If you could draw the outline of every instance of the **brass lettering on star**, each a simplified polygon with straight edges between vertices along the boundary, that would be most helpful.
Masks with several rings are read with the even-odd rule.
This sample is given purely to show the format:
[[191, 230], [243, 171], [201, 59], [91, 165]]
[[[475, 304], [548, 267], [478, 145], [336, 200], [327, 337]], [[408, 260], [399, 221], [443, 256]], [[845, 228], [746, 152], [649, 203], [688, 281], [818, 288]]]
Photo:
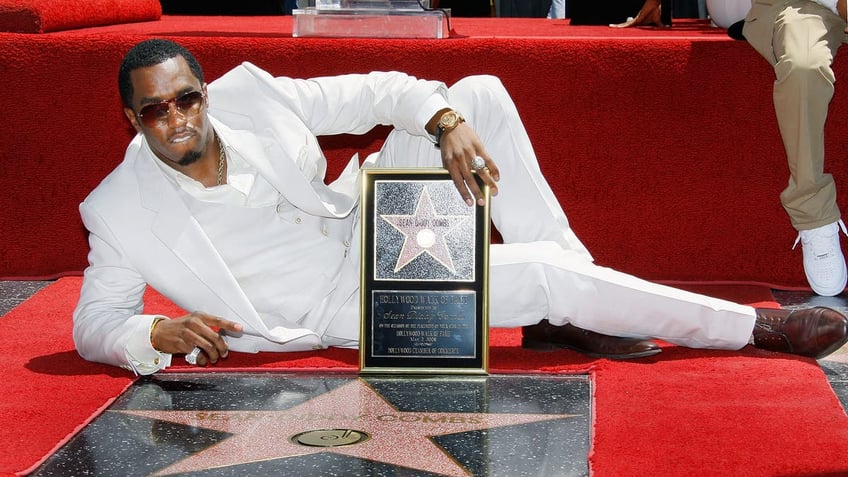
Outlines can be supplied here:
[[[207, 412], [209, 411], [198, 411], [195, 415], [196, 420], [200, 423], [207, 421], [242, 421], [247, 422], [257, 420], [268, 420], [270, 415], [266, 412], [247, 412], [236, 414], [223, 411]], [[304, 422], [337, 421], [341, 420], [352, 421], [360, 421], [368, 419], [370, 416], [362, 414], [356, 415], [326, 414], [279, 414], [271, 416], [276, 420], [282, 420]]]
[[[295, 421], [304, 423], [325, 421], [330, 422], [344, 421], [349, 422], [363, 422], [370, 421], [407, 423], [411, 422], [432, 423], [477, 424], [483, 422], [482, 416], [468, 415], [449, 417], [442, 414], [436, 415], [417, 414], [413, 415], [397, 414], [387, 414], [375, 415], [361, 414], [351, 415], [329, 414], [270, 414], [266, 412], [247, 412], [236, 414], [228, 412], [213, 412], [199, 411], [194, 414], [199, 425], [204, 421], [233, 421], [248, 422], [258, 420], [278, 420]], [[329, 429], [321, 429], [322, 432], [329, 432]], [[330, 429], [335, 432], [339, 429]]]
[[440, 415], [436, 416], [426, 415], [401, 415], [388, 414], [375, 417], [378, 421], [385, 422], [410, 423], [430, 423], [453, 424], [480, 424], [484, 422], [483, 417], [473, 416], [454, 416]]

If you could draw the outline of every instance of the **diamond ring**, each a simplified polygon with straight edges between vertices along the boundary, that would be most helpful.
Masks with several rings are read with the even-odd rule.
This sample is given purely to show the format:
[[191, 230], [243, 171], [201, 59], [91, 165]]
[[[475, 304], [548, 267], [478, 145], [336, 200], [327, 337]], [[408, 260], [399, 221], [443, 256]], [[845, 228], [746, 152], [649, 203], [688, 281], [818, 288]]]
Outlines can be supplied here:
[[482, 157], [476, 156], [470, 163], [470, 167], [474, 170], [478, 170], [482, 169], [487, 166], [486, 165], [485, 161]]
[[192, 365], [196, 365], [197, 363], [197, 358], [201, 351], [202, 351], [200, 347], [196, 346], [193, 349], [190, 353], [186, 354], [185, 359], [188, 364]]

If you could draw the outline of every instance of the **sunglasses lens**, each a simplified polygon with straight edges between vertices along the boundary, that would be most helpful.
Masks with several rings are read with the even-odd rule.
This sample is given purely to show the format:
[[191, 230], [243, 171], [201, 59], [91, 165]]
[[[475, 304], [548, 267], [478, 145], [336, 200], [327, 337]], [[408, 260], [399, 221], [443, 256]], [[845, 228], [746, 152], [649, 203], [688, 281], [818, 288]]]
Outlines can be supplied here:
[[142, 108], [138, 114], [144, 124], [150, 127], [156, 127], [159, 123], [168, 120], [170, 112], [170, 104], [174, 103], [175, 107], [180, 114], [184, 116], [192, 115], [198, 112], [203, 99], [203, 94], [198, 91], [193, 91], [167, 101], [147, 105]]
[[144, 107], [140, 110], [139, 115], [145, 124], [150, 127], [156, 126], [160, 120], [163, 120], [167, 118], [169, 113], [169, 102], [164, 102], [162, 103], [151, 104]]
[[201, 92], [196, 91], [187, 93], [175, 99], [175, 105], [179, 112], [183, 113], [183, 114], [195, 112], [202, 102], [203, 96]]

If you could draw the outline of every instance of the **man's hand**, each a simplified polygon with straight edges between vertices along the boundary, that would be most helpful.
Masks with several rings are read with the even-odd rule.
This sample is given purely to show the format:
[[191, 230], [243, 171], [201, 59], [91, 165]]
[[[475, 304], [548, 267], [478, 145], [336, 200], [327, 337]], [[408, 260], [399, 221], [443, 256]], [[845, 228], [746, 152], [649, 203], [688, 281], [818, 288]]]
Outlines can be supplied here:
[[190, 353], [196, 345], [203, 351], [197, 358], [197, 365], [202, 366], [215, 363], [221, 358], [226, 358], [228, 354], [228, 347], [218, 330], [225, 330], [237, 333], [242, 331], [242, 325], [201, 312], [196, 312], [174, 319], [165, 319], [158, 322], [151, 332], [151, 342], [158, 351], [165, 353]]
[[[474, 204], [485, 205], [485, 196], [474, 177], [475, 173], [481, 177], [484, 183], [489, 186], [491, 195], [497, 195], [497, 182], [500, 178], [498, 168], [483, 146], [482, 142], [474, 130], [465, 123], [461, 123], [455, 128], [444, 133], [440, 140], [440, 148], [443, 165], [449, 172], [458, 191], [469, 206]], [[485, 167], [476, 171], [472, 170], [471, 163], [477, 156], [485, 160]]]

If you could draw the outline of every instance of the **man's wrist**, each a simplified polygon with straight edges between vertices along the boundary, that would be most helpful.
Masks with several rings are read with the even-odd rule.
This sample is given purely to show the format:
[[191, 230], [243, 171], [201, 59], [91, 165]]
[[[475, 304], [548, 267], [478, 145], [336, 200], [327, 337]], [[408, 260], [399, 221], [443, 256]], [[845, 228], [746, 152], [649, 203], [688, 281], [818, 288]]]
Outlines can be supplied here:
[[449, 132], [456, 128], [457, 126], [465, 121], [464, 117], [458, 112], [454, 110], [446, 110], [439, 117], [439, 119], [436, 125], [435, 140], [435, 147], [440, 147], [441, 140], [445, 133]]
[[158, 352], [162, 352], [157, 346], [154, 339], [154, 331], [156, 327], [159, 323], [165, 319], [164, 317], [156, 317], [152, 322], [150, 327], [149, 336], [149, 340], [152, 348]]

